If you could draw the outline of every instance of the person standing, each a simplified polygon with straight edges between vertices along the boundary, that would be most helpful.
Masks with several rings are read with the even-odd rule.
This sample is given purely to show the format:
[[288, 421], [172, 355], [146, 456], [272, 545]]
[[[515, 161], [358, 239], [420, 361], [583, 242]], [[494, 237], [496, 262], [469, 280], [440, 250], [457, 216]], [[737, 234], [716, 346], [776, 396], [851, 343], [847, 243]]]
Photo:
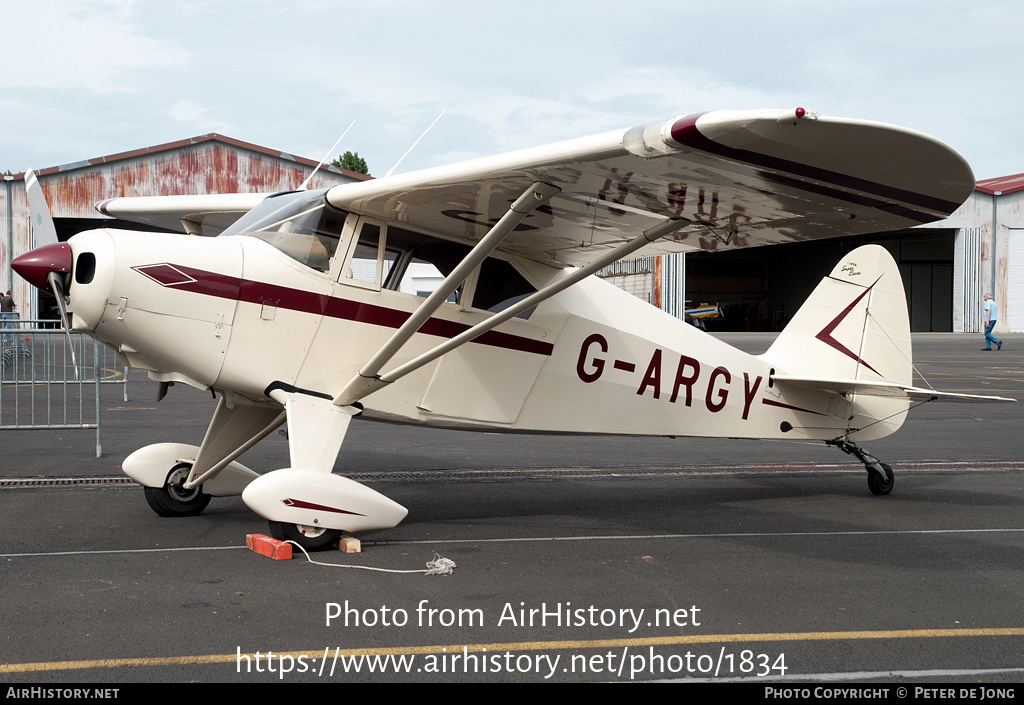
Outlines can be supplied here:
[[[0, 299], [0, 317], [5, 321], [13, 317], [13, 313], [17, 306], [13, 299], [12, 290], [9, 289]], [[3, 325], [6, 327], [7, 323]]]
[[997, 306], [990, 293], [984, 294], [983, 316], [983, 320], [985, 328], [985, 346], [982, 350], [991, 351], [991, 345], [995, 342], [997, 350], [1001, 350], [1003, 342], [992, 335], [992, 331], [997, 321]]
[[[2, 319], [2, 327], [5, 329], [11, 327], [10, 319], [14, 319], [14, 311], [17, 307], [13, 299], [12, 290], [9, 289], [0, 299], [0, 319]], [[5, 333], [2, 340], [7, 341], [7, 334]]]

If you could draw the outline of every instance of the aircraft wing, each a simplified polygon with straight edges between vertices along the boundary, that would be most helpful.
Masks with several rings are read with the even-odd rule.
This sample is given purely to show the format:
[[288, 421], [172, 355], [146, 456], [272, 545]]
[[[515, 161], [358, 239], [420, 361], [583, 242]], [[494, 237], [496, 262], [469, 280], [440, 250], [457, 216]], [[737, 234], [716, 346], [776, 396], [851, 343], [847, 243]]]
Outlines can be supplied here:
[[501, 251], [581, 267], [668, 218], [685, 218], [689, 224], [636, 252], [637, 256], [696, 250], [718, 250], [906, 228], [946, 217], [963, 203], [973, 190], [976, 182], [967, 162], [947, 145], [921, 133], [881, 123], [816, 116], [800, 110], [720, 111], [686, 116], [556, 144], [369, 181], [335, 186], [327, 194], [328, 201], [339, 208], [397, 221], [433, 233], [478, 241], [532, 183], [544, 182], [561, 189], [548, 203], [532, 212], [499, 247]]
[[178, 195], [172, 196], [115, 198], [100, 202], [95, 207], [100, 213], [118, 219], [141, 223], [172, 231], [182, 231], [206, 234], [218, 234], [265, 199], [266, 194], [239, 194]]
[[910, 399], [914, 401], [941, 401], [965, 403], [990, 403], [994, 402], [1015, 403], [1016, 399], [1003, 397], [946, 392], [882, 381], [872, 381], [832, 378], [806, 377], [776, 374], [772, 378], [774, 382], [789, 383], [845, 395], [854, 394], [869, 396]]

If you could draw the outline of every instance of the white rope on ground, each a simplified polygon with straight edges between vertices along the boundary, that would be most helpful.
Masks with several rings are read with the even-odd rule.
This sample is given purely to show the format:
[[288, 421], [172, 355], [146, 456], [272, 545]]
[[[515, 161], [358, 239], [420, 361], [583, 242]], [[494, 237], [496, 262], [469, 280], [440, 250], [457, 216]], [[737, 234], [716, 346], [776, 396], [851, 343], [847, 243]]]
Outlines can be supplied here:
[[450, 559], [442, 557], [435, 553], [434, 559], [426, 563], [427, 570], [398, 570], [377, 568], [368, 566], [346, 565], [321, 562], [313, 560], [305, 549], [297, 543], [291, 540], [283, 542], [298, 547], [306, 556], [308, 561], [313, 564], [330, 567], [361, 569], [389, 573], [422, 573], [428, 575], [448, 575], [452, 574], [456, 564]]

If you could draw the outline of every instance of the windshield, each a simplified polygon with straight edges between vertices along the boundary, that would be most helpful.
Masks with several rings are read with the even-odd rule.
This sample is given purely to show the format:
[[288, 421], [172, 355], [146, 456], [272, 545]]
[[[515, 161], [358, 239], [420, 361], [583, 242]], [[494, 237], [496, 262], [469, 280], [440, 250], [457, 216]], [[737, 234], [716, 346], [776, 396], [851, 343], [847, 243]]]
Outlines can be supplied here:
[[261, 239], [302, 264], [322, 272], [328, 272], [338, 247], [341, 231], [347, 214], [328, 205], [324, 197], [327, 190], [293, 192], [269, 196], [258, 206], [237, 221], [222, 233], [221, 237], [243, 235]]

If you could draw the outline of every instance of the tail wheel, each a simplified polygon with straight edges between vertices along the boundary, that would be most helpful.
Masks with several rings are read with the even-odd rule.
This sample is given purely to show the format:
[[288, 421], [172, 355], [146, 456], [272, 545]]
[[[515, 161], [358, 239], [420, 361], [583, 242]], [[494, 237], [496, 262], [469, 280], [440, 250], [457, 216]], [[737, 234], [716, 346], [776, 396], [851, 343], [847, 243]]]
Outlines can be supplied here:
[[873, 495], [887, 495], [892, 491], [894, 484], [894, 473], [891, 467], [885, 463], [879, 463], [885, 474], [884, 480], [876, 470], [868, 468], [868, 486]]
[[145, 487], [144, 491], [147, 502], [154, 512], [161, 516], [168, 517], [194, 516], [200, 514], [210, 502], [211, 496], [202, 492], [201, 486], [189, 489], [184, 488], [184, 484], [187, 479], [192, 467], [191, 463], [181, 463], [171, 468], [163, 487]]
[[308, 551], [318, 551], [336, 548], [343, 532], [339, 530], [274, 521], [269, 521], [269, 530], [272, 537], [282, 541], [292, 541]]

